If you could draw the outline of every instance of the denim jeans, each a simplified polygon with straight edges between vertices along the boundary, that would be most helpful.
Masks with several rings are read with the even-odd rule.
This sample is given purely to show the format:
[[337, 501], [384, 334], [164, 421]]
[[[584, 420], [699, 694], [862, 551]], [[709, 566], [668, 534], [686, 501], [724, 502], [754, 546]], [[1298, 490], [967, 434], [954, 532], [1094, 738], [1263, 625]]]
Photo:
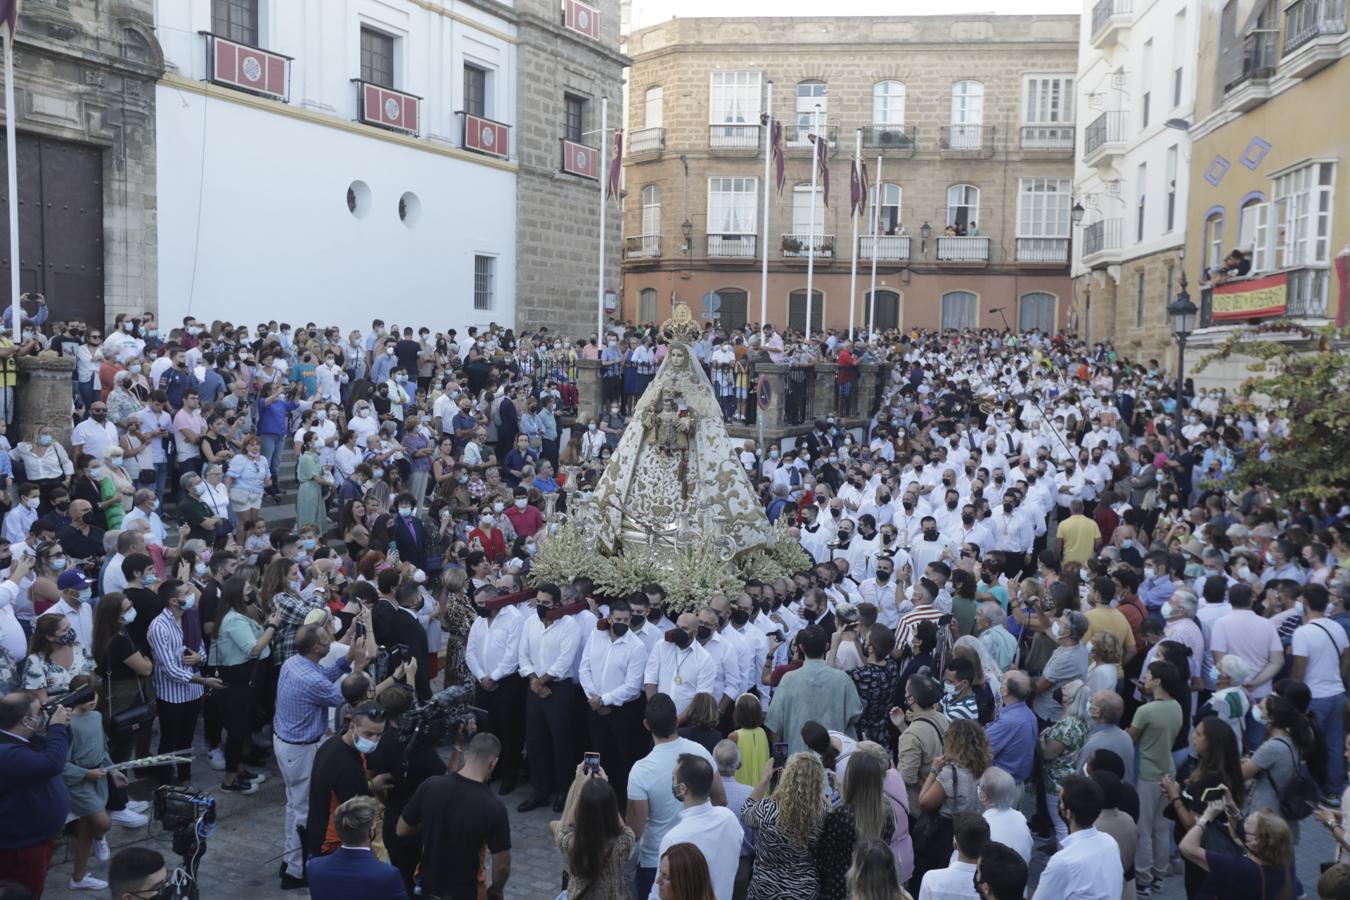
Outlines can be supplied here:
[[278, 490], [279, 478], [279, 469], [285, 435], [259, 434], [262, 454], [268, 461], [273, 486], [272, 491]]
[[1338, 797], [1344, 789], [1346, 781], [1344, 746], [1344, 694], [1337, 694], [1326, 698], [1315, 698], [1311, 700], [1309, 711], [1316, 720], [1323, 734], [1327, 758], [1327, 783], [1323, 786], [1326, 792]]

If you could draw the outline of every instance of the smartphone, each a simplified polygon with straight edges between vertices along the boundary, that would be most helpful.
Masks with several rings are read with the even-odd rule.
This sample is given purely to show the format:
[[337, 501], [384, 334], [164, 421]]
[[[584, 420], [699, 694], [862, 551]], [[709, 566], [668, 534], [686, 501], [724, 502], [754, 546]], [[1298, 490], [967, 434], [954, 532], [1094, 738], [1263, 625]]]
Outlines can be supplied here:
[[787, 742], [775, 742], [772, 747], [771, 756], [775, 768], [780, 768], [785, 765], [788, 757], [788, 746]]
[[366, 635], [366, 627], [364, 623], [360, 621], [356, 622], [355, 630], [356, 638], [360, 640], [364, 639]]
[[600, 767], [600, 752], [585, 752], [583, 758], [583, 773], [589, 776], [597, 773]]
[[1223, 787], [1216, 786], [1206, 789], [1202, 794], [1201, 801], [1206, 804], [1216, 801], [1225, 801], [1227, 796]]

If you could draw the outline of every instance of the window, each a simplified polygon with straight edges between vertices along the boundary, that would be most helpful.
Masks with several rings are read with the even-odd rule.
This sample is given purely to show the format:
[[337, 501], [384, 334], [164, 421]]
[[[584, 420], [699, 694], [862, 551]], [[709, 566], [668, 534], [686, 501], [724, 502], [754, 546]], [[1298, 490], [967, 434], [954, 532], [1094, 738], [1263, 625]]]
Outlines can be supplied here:
[[496, 258], [491, 256], [475, 255], [474, 260], [474, 310], [490, 310], [494, 308], [496, 272]]
[[711, 177], [708, 183], [708, 233], [712, 235], [755, 235], [757, 224], [757, 180], [753, 178], [729, 177]]
[[649, 185], [642, 190], [641, 197], [642, 232], [643, 237], [660, 235], [661, 199], [660, 187], [656, 185]]
[[1151, 80], [1153, 72], [1152, 68], [1153, 62], [1153, 41], [1149, 40], [1143, 46], [1143, 62], [1140, 70], [1141, 88], [1141, 128], [1147, 128], [1150, 120]]
[[488, 73], [486, 69], [470, 64], [464, 64], [464, 111], [474, 116], [487, 117], [487, 91]]
[[946, 225], [955, 226], [960, 230], [966, 230], [972, 224], [978, 222], [980, 193], [978, 187], [963, 184], [953, 186], [948, 189], [947, 198], [948, 209]]
[[1330, 248], [1335, 170], [1335, 163], [1321, 162], [1303, 166], [1276, 177], [1273, 195], [1273, 239], [1276, 244], [1278, 267], [1284, 269], [1306, 266], [1325, 266], [1330, 264], [1331, 257]]
[[1261, 205], [1261, 196], [1257, 196], [1244, 199], [1239, 211], [1239, 217], [1238, 248], [1249, 254], [1253, 252], [1256, 242], [1257, 207]]
[[729, 332], [743, 328], [746, 323], [747, 309], [747, 292], [739, 289], [721, 289], [715, 292], [720, 299], [721, 303], [718, 322], [724, 331]]
[[1177, 198], [1177, 185], [1178, 145], [1173, 145], [1168, 148], [1166, 160], [1167, 170], [1166, 174], [1167, 182], [1166, 231], [1171, 232], [1175, 225]]
[[[896, 233], [902, 220], [902, 192], [899, 185], [888, 183], [879, 186], [881, 192], [880, 209], [880, 218], [877, 228], [877, 233], [883, 235], [892, 235]], [[868, 217], [865, 223], [865, 230], [870, 233], [877, 209], [878, 186], [874, 185], [870, 189]]]
[[360, 34], [361, 80], [388, 88], [395, 88], [394, 57], [395, 37], [362, 26]]
[[1023, 113], [1024, 124], [1039, 124], [1068, 123], [1073, 121], [1073, 77], [1063, 75], [1033, 75], [1024, 77], [1025, 101]]
[[1052, 334], [1054, 330], [1055, 310], [1055, 295], [1043, 292], [1033, 292], [1021, 296], [1018, 311], [1018, 323], [1019, 331], [1026, 332], [1034, 329], [1046, 334]]
[[564, 111], [563, 136], [566, 140], [576, 143], [585, 143], [583, 137], [585, 130], [585, 118], [588, 101], [584, 98], [573, 94], [564, 94]]
[[1224, 216], [1222, 211], [1213, 211], [1206, 217], [1204, 225], [1204, 247], [1205, 256], [1202, 262], [1205, 269], [1210, 270], [1218, 269], [1226, 255], [1224, 248]]
[[259, 0], [212, 0], [212, 33], [228, 40], [256, 47], [259, 43]]
[[1139, 164], [1137, 171], [1137, 180], [1136, 184], [1137, 198], [1136, 231], [1136, 243], [1144, 240], [1144, 231], [1146, 219], [1146, 204], [1147, 164]]
[[652, 323], [656, 321], [657, 290], [653, 288], [644, 288], [639, 293], [638, 321], [642, 323]]
[[1071, 180], [1066, 178], [1020, 178], [1017, 236], [1024, 238], [1068, 238], [1070, 233]]
[[823, 189], [818, 185], [813, 195], [811, 185], [796, 185], [793, 192], [793, 233], [801, 235], [812, 234], [818, 236], [825, 233], [825, 209], [823, 201]]
[[[807, 319], [807, 296], [805, 290], [797, 290], [791, 292], [789, 296], [789, 304], [788, 329], [794, 331], [805, 332]], [[823, 319], [823, 293], [818, 290], [812, 290], [810, 318], [811, 326], [810, 330], [813, 335], [820, 332]]]
[[1146, 276], [1145, 272], [1142, 268], [1138, 271], [1137, 278], [1136, 326], [1141, 327], [1144, 322], [1145, 298], [1145, 288]]
[[982, 143], [983, 84], [972, 81], [964, 81], [953, 84], [951, 102], [950, 131], [947, 145], [952, 149], [978, 149]]
[[644, 128], [658, 128], [663, 127], [663, 88], [659, 86], [650, 88], [645, 92], [644, 109]]
[[955, 291], [944, 294], [941, 299], [941, 330], [976, 328], [977, 318], [977, 297], [972, 293], [964, 291]]
[[870, 321], [873, 311], [872, 293], [868, 292], [864, 298], [865, 307], [864, 314], [868, 319], [867, 328], [869, 332], [890, 330], [899, 328], [900, 297], [898, 293], [887, 290], [877, 290], [875, 297], [875, 325]]
[[[798, 140], [805, 140], [806, 135], [813, 133], [824, 134], [828, 116], [828, 100], [826, 83], [818, 81], [800, 82], [796, 87], [796, 97], [795, 106]], [[817, 121], [817, 107], [819, 107], [819, 116]]]
[[758, 124], [761, 104], [760, 72], [716, 71], [711, 74], [710, 113], [710, 123], [715, 124], [729, 123]]
[[903, 126], [905, 119], [906, 88], [904, 84], [896, 81], [882, 81], [873, 86], [873, 110], [872, 121], [873, 125]]
[[1186, 32], [1186, 12], [1182, 9], [1174, 18], [1172, 44], [1172, 107], [1181, 106], [1183, 93], [1184, 75], [1184, 64], [1187, 49]]

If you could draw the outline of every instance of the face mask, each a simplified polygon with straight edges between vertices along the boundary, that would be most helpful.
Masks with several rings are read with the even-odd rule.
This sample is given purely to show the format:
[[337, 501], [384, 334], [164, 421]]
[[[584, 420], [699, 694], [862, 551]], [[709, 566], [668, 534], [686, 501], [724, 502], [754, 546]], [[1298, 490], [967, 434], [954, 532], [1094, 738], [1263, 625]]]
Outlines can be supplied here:
[[182, 600], [182, 607], [184, 611], [194, 608], [196, 604], [196, 595], [188, 593]]
[[48, 565], [55, 571], [61, 571], [66, 568], [68, 561], [65, 557], [58, 557], [50, 560]]
[[1294, 607], [1294, 611], [1298, 616], [1302, 617], [1304, 614], [1304, 604], [1301, 600], [1295, 602]]
[[500, 501], [494, 502], [493, 507], [494, 511], [499, 513], [503, 511], [504, 507], [504, 503]]
[[928, 529], [924, 529], [923, 533], [925, 541], [936, 541], [939, 534], [937, 528], [930, 528]]
[[377, 746], [377, 741], [357, 735], [353, 742], [354, 746], [360, 753], [365, 754], [369, 753], [375, 750]]
[[92, 599], [92, 589], [87, 588], [80, 591], [77, 598], [82, 602], [87, 602]]
[[730, 612], [730, 618], [733, 625], [737, 627], [742, 627], [748, 623], [750, 614], [747, 610], [736, 608]]
[[817, 620], [819, 613], [817, 610], [809, 609], [803, 609], [801, 613], [801, 618], [808, 623], [813, 623]]
[[1173, 606], [1170, 601], [1166, 601], [1162, 604], [1161, 613], [1164, 620], [1170, 620], [1175, 608]]
[[628, 633], [630, 626], [626, 623], [612, 623], [610, 627], [610, 631], [615, 638], [621, 638]]
[[290, 581], [288, 585], [292, 593], [298, 594], [301, 590], [303, 586], [303, 580], [298, 578]]
[[208, 568], [207, 564], [199, 562], [194, 565], [194, 571], [197, 576], [203, 576], [207, 574]]
[[945, 696], [949, 698], [955, 696], [957, 693], [957, 689], [953, 684], [944, 682], [943, 688]]
[[413, 512], [413, 508], [406, 506], [400, 506], [398, 509], [399, 515], [406, 518], [411, 516]]
[[73, 629], [70, 629], [55, 639], [55, 643], [60, 646], [71, 646], [76, 643], [77, 635]]
[[383, 478], [384, 474], [384, 468], [375, 468], [372, 472], [372, 477], [378, 480]]
[[38, 441], [39, 445], [44, 446], [48, 446], [52, 444], [52, 436], [44, 434], [39, 436]]
[[1143, 571], [1145, 579], [1151, 579], [1155, 577], [1157, 573], [1155, 568], [1151, 566], [1146, 566]]
[[534, 556], [537, 552], [537, 544], [532, 542], [524, 544], [524, 548], [528, 556]]
[[712, 633], [712, 629], [706, 625], [698, 625], [696, 635], [700, 643], [704, 643], [711, 639]]
[[849, 542], [851, 538], [851, 532], [841, 528], [837, 533], [839, 542], [845, 544]]
[[1253, 718], [1258, 724], [1266, 724], [1267, 718], [1264, 709], [1259, 705], [1253, 705], [1250, 711]]
[[959, 502], [954, 500], [952, 501], [947, 501], [946, 506], [948, 510], [955, 510]]
[[133, 374], [140, 374], [142, 371], [142, 366], [139, 364], [134, 364], [129, 367], [129, 371]]
[[1050, 635], [1057, 641], [1063, 638], [1060, 622], [1056, 621], [1052, 623]]
[[131, 607], [122, 613], [121, 618], [121, 622], [124, 626], [130, 624], [135, 621], [137, 612], [135, 608]]

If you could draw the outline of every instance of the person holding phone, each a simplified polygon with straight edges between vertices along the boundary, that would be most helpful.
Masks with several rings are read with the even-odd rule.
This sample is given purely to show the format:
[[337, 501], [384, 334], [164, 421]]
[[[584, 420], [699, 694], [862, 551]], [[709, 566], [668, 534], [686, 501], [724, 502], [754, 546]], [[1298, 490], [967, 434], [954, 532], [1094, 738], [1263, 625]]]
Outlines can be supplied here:
[[[1161, 787], [1168, 800], [1168, 810], [1163, 814], [1176, 822], [1175, 836], [1178, 843], [1195, 824], [1211, 802], [1219, 800], [1231, 805], [1235, 816], [1245, 801], [1245, 788], [1236, 736], [1228, 723], [1212, 716], [1199, 721], [1192, 732], [1191, 745], [1197, 753], [1197, 762], [1190, 775], [1180, 783], [1171, 775], [1163, 775]], [[1231, 840], [1221, 815], [1218, 821], [1212, 821], [1201, 837], [1201, 846], [1208, 851], [1234, 853], [1240, 850]], [[1205, 880], [1205, 870], [1186, 857], [1184, 874], [1187, 897], [1194, 897]]]

